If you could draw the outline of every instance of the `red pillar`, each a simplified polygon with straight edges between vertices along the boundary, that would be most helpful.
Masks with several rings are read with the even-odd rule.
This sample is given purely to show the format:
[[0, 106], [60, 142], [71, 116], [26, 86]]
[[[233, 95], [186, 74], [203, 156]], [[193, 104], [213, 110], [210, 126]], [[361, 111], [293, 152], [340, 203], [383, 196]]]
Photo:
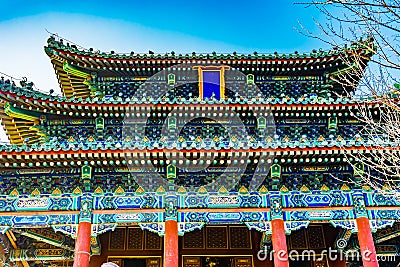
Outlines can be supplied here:
[[272, 247], [274, 251], [274, 266], [277, 267], [288, 267], [289, 265], [287, 246], [286, 242], [286, 238], [283, 219], [274, 219], [271, 221], [272, 235]]
[[178, 225], [177, 221], [173, 220], [167, 220], [165, 223], [164, 247], [164, 267], [178, 267], [178, 262], [179, 258], [178, 253]]
[[358, 217], [360, 218], [356, 218], [356, 220], [358, 231], [358, 241], [359, 241], [361, 257], [362, 257], [363, 267], [379, 267], [379, 265], [377, 259], [376, 252], [372, 235], [368, 218], [364, 217]]
[[74, 262], [73, 267], [88, 267], [89, 265], [90, 257], [90, 253], [91, 231], [91, 223], [89, 222], [80, 222], [78, 225], [77, 237], [76, 240], [75, 247]]

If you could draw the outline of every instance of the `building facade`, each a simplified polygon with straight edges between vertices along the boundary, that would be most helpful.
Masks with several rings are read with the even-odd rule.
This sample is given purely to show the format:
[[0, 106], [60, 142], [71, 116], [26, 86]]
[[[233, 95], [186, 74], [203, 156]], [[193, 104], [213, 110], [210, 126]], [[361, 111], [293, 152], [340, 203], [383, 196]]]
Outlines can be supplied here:
[[62, 96], [34, 91], [32, 83], [22, 79], [19, 85], [4, 77], [0, 82], [0, 115], [10, 143], [0, 147], [0, 246], [3, 251], [1, 261], [4, 266], [99, 266], [108, 261], [123, 267], [138, 266], [195, 267], [310, 266], [397, 266], [400, 230], [400, 203], [389, 187], [379, 191], [358, 183], [366, 170], [362, 163], [349, 163], [352, 153], [366, 153], [379, 147], [364, 141], [361, 123], [353, 115], [360, 103], [372, 109], [380, 104], [371, 100], [360, 101], [346, 97], [356, 88], [343, 85], [343, 77], [350, 76], [356, 65], [366, 66], [374, 52], [369, 49], [371, 40], [360, 41], [347, 47], [307, 54], [195, 54], [153, 54], [126, 54], [108, 53], [80, 48], [51, 35], [45, 50], [52, 63], [62, 90]]

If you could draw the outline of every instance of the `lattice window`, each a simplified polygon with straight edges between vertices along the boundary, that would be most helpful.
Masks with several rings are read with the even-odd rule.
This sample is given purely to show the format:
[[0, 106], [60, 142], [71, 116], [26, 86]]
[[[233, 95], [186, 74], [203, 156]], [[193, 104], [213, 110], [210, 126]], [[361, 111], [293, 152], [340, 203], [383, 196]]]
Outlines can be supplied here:
[[322, 249], [326, 247], [324, 237], [323, 227], [320, 225], [316, 225], [318, 226], [310, 226], [307, 228], [308, 232], [308, 235], [309, 249]]
[[145, 231], [145, 249], [148, 250], [161, 250], [161, 238], [157, 234], [147, 231]]
[[125, 232], [126, 228], [117, 228], [112, 232], [110, 232], [110, 236], [109, 247], [110, 250], [124, 250], [125, 248], [125, 240], [126, 240], [125, 236]]
[[207, 243], [207, 249], [227, 249], [228, 247], [227, 232], [227, 227], [225, 226], [216, 226], [214, 227], [206, 227]]
[[306, 234], [306, 229], [302, 229], [295, 231], [291, 232], [290, 237], [290, 248], [293, 249], [307, 249], [307, 244], [306, 239], [307, 241]]
[[138, 227], [131, 227], [133, 228], [128, 228], [127, 241], [127, 249], [130, 250], [141, 250], [143, 247], [143, 239], [144, 241], [143, 235], [143, 231]]
[[204, 231], [202, 230], [198, 230], [193, 232], [185, 233], [185, 235], [183, 237], [183, 248], [186, 249], [204, 249]]
[[251, 243], [250, 232], [248, 228], [247, 227], [239, 226], [231, 226], [229, 227], [230, 239], [230, 248], [233, 249], [251, 249]]

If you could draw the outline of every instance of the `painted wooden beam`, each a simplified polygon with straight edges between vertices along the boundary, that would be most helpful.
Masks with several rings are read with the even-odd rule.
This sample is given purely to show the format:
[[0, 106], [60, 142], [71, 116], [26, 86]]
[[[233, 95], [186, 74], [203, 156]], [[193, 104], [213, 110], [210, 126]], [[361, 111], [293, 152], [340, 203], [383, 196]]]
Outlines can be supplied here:
[[55, 233], [52, 229], [48, 228], [32, 228], [30, 229], [13, 229], [13, 231], [25, 236], [54, 246], [68, 250], [73, 251], [74, 249], [73, 245], [74, 243], [73, 239], [59, 233]]

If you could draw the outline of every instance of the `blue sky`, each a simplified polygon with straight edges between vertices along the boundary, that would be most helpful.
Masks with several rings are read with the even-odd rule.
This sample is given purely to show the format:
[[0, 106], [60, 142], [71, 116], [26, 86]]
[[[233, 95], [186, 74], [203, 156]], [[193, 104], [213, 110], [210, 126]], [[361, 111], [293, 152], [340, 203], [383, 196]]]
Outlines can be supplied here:
[[315, 8], [294, 4], [292, 0], [272, 1], [164, 1], [120, 1], [113, 4], [107, 1], [61, 1], [0, 1], [2, 12], [0, 19], [0, 71], [16, 77], [26, 76], [44, 90], [51, 88], [58, 89], [50, 62], [42, 50], [48, 36], [46, 29], [83, 46], [107, 51], [114, 50], [118, 52], [145, 52], [149, 50], [162, 53], [169, 51], [182, 52], [253, 52], [292, 52], [296, 50], [306, 52], [325, 45], [320, 42], [302, 35], [296, 29], [300, 20], [308, 29], [317, 30], [312, 19], [321, 19]]
[[100, 1], [39, 1], [0, 1], [1, 12], [0, 21], [0, 71], [17, 78], [25, 77], [34, 82], [37, 88], [47, 92], [52, 88], [59, 93], [59, 87], [51, 64], [43, 49], [49, 35], [46, 30], [59, 35], [84, 47], [98, 49], [104, 51], [128, 52], [133, 51], [141, 53], [151, 50], [157, 53], [171, 52], [214, 52], [229, 53], [234, 51], [246, 53], [259, 52], [279, 52], [284, 53], [296, 51], [305, 52], [320, 48], [329, 49], [322, 42], [303, 36], [294, 28], [299, 27], [299, 21], [312, 31], [317, 31], [313, 19], [321, 21], [322, 17], [315, 8], [295, 4], [292, 0], [234, 1], [155, 1]]
[[[303, 5], [296, 5], [293, 0], [271, 1], [267, 0], [255, 1], [208, 1], [159, 1], [155, 0], [149, 1], [120, 1], [113, 4], [108, 1], [73, 1], [59, 1], [0, 1], [3, 12], [0, 21], [7, 21], [32, 16], [43, 15], [57, 13], [62, 16], [51, 18], [52, 22], [56, 22], [75, 25], [72, 21], [61, 15], [74, 14], [82, 17], [91, 16], [110, 21], [115, 27], [118, 32], [118, 23], [131, 23], [162, 31], [175, 32], [197, 37], [206, 40], [218, 41], [245, 48], [275, 49], [293, 49], [311, 42], [308, 38], [300, 36], [293, 28], [299, 19], [309, 27], [314, 28], [312, 18], [321, 15], [313, 8], [307, 8]], [[85, 25], [81, 25], [76, 31], [85, 31]], [[101, 34], [103, 29], [99, 28], [97, 33]], [[33, 23], [33, 28], [38, 24]]]

